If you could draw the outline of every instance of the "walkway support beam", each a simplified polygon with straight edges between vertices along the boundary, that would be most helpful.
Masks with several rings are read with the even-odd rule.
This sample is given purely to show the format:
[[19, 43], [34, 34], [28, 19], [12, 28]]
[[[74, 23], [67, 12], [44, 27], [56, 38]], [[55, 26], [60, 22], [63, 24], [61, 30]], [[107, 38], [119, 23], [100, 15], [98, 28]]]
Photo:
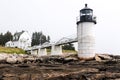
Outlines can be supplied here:
[[45, 48], [39, 48], [38, 51], [38, 56], [47, 56], [47, 49]]
[[37, 55], [38, 54], [38, 50], [37, 49], [35, 50], [31, 50], [31, 55]]
[[52, 45], [51, 54], [52, 55], [62, 55], [62, 45]]

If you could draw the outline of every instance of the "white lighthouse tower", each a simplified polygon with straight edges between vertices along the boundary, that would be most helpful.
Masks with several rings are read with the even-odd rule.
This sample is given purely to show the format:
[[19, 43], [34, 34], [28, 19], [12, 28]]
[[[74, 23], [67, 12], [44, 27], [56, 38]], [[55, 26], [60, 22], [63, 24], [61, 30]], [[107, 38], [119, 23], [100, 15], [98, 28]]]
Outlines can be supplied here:
[[95, 54], [95, 32], [94, 34], [95, 30], [94, 32], [95, 26], [94, 26], [96, 23], [95, 17], [93, 17], [93, 10], [87, 7], [87, 4], [85, 4], [85, 8], [81, 9], [80, 12], [80, 16], [78, 21], [77, 19], [77, 30], [78, 44], [78, 57], [81, 59], [90, 59], [94, 58]]

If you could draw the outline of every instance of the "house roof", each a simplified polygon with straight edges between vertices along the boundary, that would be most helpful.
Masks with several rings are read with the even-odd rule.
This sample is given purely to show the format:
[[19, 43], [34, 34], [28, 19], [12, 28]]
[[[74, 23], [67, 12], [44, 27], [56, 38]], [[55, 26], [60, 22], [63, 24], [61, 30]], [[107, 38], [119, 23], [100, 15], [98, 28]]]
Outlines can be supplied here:
[[5, 43], [8, 44], [12, 43], [12, 41], [8, 41], [8, 42]]
[[26, 32], [24, 31], [20, 32], [16, 32], [14, 35], [14, 37], [13, 41], [18, 41], [22, 33]]

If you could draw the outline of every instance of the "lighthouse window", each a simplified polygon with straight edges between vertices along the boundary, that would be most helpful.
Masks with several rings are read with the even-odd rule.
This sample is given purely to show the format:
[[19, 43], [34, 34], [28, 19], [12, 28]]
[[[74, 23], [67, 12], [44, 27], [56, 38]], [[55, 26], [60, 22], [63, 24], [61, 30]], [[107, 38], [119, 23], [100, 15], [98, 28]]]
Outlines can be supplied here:
[[86, 10], [86, 15], [92, 15], [92, 11], [90, 10]]
[[93, 15], [91, 10], [83, 10], [85, 11], [81, 11], [81, 16], [88, 15]]
[[81, 12], [81, 16], [87, 15], [82, 13]]
[[81, 12], [81, 16], [86, 14], [86, 11], [85, 10]]

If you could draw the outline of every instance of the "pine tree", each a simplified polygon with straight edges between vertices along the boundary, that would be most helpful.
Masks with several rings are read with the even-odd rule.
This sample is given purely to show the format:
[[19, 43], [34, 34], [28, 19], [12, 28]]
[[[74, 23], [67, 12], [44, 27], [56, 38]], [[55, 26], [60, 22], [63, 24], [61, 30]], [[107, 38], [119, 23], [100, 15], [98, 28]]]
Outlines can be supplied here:
[[11, 32], [7, 31], [3, 36], [3, 33], [0, 34], [0, 45], [4, 46], [6, 42], [7, 42], [13, 39], [13, 36]]
[[47, 36], [47, 42], [50, 42], [50, 36]]
[[34, 32], [32, 35], [32, 46], [37, 45], [41, 45], [46, 42], [47, 42], [47, 39], [45, 35], [41, 32]]
[[3, 40], [4, 42], [3, 37], [4, 37], [2, 33], [0, 35], [0, 45], [3, 46], [4, 45]]

